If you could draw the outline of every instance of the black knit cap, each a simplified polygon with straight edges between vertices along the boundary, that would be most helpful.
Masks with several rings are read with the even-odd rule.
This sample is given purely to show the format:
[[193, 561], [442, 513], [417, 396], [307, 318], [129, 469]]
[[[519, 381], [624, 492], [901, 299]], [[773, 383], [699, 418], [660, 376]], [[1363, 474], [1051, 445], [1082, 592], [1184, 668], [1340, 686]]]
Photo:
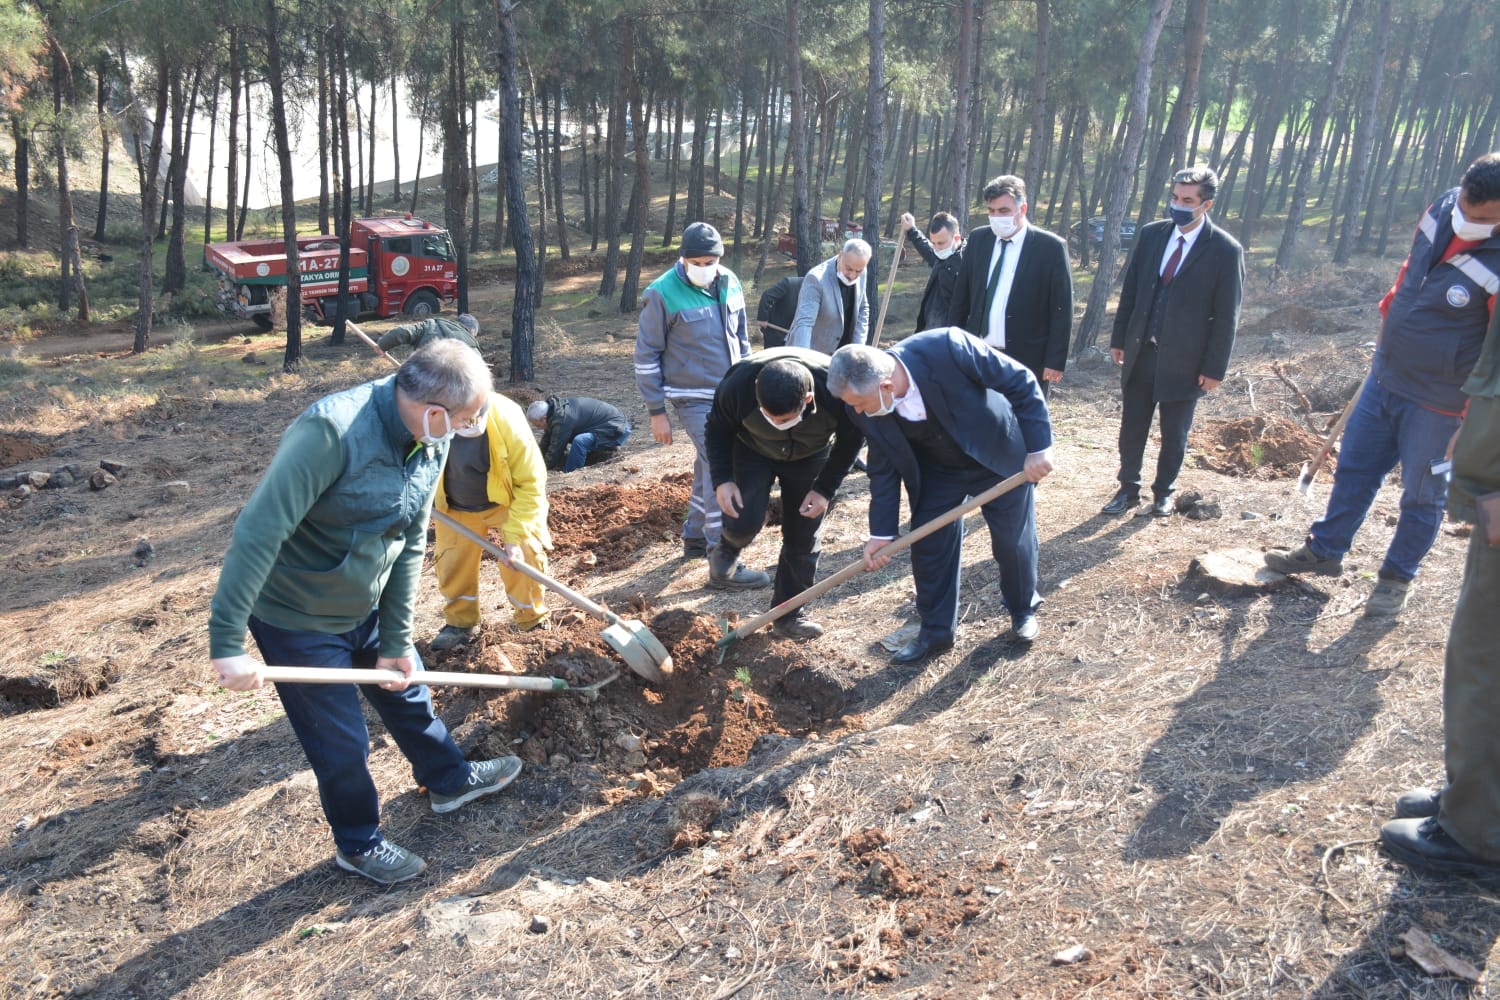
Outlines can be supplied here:
[[691, 258], [709, 255], [720, 257], [724, 256], [724, 247], [719, 233], [712, 225], [705, 222], [696, 222], [689, 225], [684, 229], [680, 244], [680, 258]]

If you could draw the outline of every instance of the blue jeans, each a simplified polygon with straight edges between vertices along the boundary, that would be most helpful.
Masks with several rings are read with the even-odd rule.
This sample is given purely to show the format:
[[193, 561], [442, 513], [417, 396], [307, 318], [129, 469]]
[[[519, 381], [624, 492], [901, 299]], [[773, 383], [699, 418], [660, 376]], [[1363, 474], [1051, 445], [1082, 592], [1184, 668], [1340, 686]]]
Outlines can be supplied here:
[[[417, 683], [401, 692], [387, 691], [375, 685], [278, 683], [276, 687], [290, 723], [317, 778], [321, 802], [338, 848], [347, 855], [366, 851], [380, 844], [378, 795], [367, 765], [370, 741], [358, 693], [374, 707], [395, 742], [411, 764], [416, 782], [442, 793], [456, 793], [466, 784], [471, 768], [441, 720], [434, 715], [429, 688]], [[372, 667], [378, 657], [377, 615], [373, 613], [364, 623], [348, 633], [332, 634], [282, 629], [251, 616], [249, 628], [266, 663], [293, 666]]]
[[1343, 435], [1333, 486], [1326, 512], [1310, 529], [1307, 546], [1321, 558], [1340, 558], [1347, 552], [1383, 481], [1399, 461], [1403, 488], [1398, 522], [1379, 574], [1384, 577], [1410, 581], [1417, 573], [1421, 561], [1432, 546], [1442, 525], [1450, 474], [1432, 472], [1432, 463], [1442, 461], [1449, 441], [1461, 422], [1456, 415], [1441, 413], [1387, 391], [1372, 375], [1367, 377]]
[[630, 436], [627, 430], [624, 434], [613, 440], [601, 442], [595, 432], [584, 432], [577, 435], [571, 440], [563, 472], [575, 471], [587, 465], [590, 453], [599, 450], [615, 451], [624, 445]]

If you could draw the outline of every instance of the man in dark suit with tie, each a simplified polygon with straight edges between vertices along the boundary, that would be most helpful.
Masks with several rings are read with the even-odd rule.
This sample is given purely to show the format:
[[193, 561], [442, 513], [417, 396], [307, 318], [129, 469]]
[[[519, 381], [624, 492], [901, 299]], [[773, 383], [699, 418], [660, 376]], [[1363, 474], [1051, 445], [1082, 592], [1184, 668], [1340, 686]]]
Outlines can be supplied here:
[[[992, 554], [1000, 570], [1002, 600], [1011, 617], [1014, 638], [1030, 644], [1040, 631], [1034, 612], [1041, 602], [1036, 592], [1037, 543], [1033, 484], [1051, 472], [1051, 427], [1046, 403], [1030, 370], [955, 327], [917, 333], [885, 351], [859, 344], [841, 347], [829, 361], [828, 388], [851, 408], [869, 443], [870, 537], [863, 556], [867, 569], [879, 569], [890, 560], [879, 551], [898, 533], [901, 483], [905, 483], [914, 529], [1023, 470], [1028, 481], [981, 508], [990, 532]], [[892, 657], [892, 663], [914, 663], [951, 647], [956, 633], [963, 533], [961, 522], [951, 523], [915, 543], [911, 549], [917, 608], [921, 623], [918, 635]]]
[[1119, 436], [1119, 489], [1101, 512], [1118, 516], [1139, 505], [1144, 450], [1154, 412], [1160, 410], [1161, 441], [1150, 513], [1164, 517], [1172, 514], [1175, 482], [1182, 465], [1197, 400], [1221, 384], [1237, 332], [1244, 269], [1242, 248], [1233, 238], [1213, 224], [1208, 215], [1219, 181], [1213, 170], [1201, 166], [1178, 171], [1172, 178], [1171, 219], [1150, 223], [1139, 232], [1126, 267], [1110, 345], [1111, 358], [1122, 367], [1123, 406]]
[[1070, 343], [1073, 309], [1071, 267], [1064, 240], [1027, 222], [1026, 183], [1014, 175], [1003, 175], [990, 180], [983, 192], [989, 215], [989, 226], [971, 231], [952, 295], [950, 321], [1025, 365], [1038, 379], [1045, 399], [1051, 384], [1062, 379]]

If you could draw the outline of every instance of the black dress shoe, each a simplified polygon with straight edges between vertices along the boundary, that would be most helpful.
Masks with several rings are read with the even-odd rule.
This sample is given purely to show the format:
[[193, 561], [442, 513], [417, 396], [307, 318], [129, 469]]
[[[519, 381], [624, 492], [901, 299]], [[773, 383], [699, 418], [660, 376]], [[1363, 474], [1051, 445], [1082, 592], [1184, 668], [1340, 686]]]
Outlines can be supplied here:
[[1469, 876], [1487, 876], [1500, 875], [1500, 861], [1492, 861], [1474, 854], [1459, 844], [1443, 830], [1435, 817], [1423, 818], [1413, 817], [1393, 820], [1385, 824], [1380, 831], [1380, 843], [1392, 856], [1408, 864], [1436, 873]]
[[1175, 511], [1175, 504], [1173, 498], [1169, 495], [1154, 498], [1150, 508], [1150, 514], [1155, 517], [1167, 517], [1172, 515]]
[[1435, 791], [1424, 787], [1405, 792], [1395, 799], [1395, 818], [1424, 818], [1437, 816], [1440, 810], [1441, 790]]
[[1121, 489], [1110, 501], [1103, 506], [1101, 513], [1113, 516], [1123, 515], [1129, 510], [1140, 504], [1139, 496]]
[[937, 639], [923, 636], [919, 634], [893, 655], [889, 661], [893, 664], [907, 664], [919, 662], [930, 656], [949, 650], [953, 645], [953, 638]]

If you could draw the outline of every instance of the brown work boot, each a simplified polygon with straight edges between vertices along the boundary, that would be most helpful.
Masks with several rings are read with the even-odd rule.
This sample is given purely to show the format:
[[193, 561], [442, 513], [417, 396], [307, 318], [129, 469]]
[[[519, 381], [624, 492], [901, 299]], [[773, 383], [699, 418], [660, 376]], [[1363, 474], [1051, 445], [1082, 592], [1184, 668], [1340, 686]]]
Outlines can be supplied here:
[[1338, 576], [1342, 574], [1342, 557], [1329, 558], [1320, 556], [1313, 552], [1306, 543], [1295, 549], [1285, 552], [1274, 550], [1264, 553], [1264, 562], [1267, 567], [1277, 572], [1289, 575], [1305, 573], [1312, 573], [1330, 576]]

